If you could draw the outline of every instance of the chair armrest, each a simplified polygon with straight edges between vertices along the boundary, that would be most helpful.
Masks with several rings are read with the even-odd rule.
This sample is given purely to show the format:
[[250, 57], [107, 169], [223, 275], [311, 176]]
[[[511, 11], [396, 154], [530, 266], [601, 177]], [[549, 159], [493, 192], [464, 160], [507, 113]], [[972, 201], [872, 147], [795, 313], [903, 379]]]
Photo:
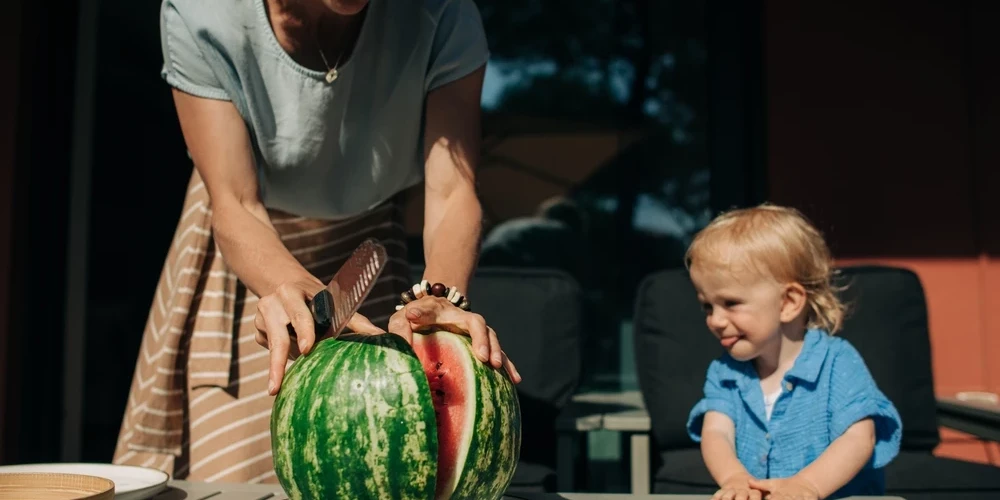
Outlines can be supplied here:
[[604, 429], [632, 433], [648, 434], [651, 430], [651, 421], [647, 411], [642, 408], [637, 409], [632, 409], [611, 413], [605, 413], [602, 424]]
[[601, 429], [603, 414], [605, 410], [598, 405], [570, 401], [557, 416], [555, 424], [557, 433], [587, 432]]
[[576, 394], [560, 413], [556, 420], [556, 428], [558, 432], [584, 432], [603, 429], [603, 421], [606, 415], [644, 407], [639, 391], [626, 391], [624, 392], [592, 392]]
[[962, 401], [955, 398], [937, 398], [937, 414], [940, 425], [976, 436], [983, 439], [1000, 442], [1000, 406], [974, 402]]

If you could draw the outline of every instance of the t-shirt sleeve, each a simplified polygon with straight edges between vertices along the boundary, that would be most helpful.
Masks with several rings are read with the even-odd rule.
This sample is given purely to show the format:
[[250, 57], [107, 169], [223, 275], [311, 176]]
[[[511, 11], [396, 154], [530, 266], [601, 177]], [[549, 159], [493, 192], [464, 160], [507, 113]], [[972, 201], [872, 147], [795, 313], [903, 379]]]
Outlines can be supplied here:
[[160, 29], [163, 64], [161, 75], [168, 84], [182, 91], [199, 97], [223, 100], [230, 100], [228, 93], [223, 89], [197, 41], [174, 2], [167, 0], [162, 3], [160, 15]]
[[448, 83], [459, 79], [471, 73], [486, 63], [489, 57], [488, 44], [479, 10], [473, 0], [451, 0], [444, 9], [439, 19], [436, 29], [430, 57], [430, 62], [425, 81], [425, 87], [428, 92]]
[[888, 464], [899, 452], [902, 430], [901, 418], [891, 401], [880, 391], [858, 351], [848, 343], [844, 342], [832, 364], [830, 398], [829, 407], [831, 412], [830, 433], [832, 439], [836, 439], [855, 423], [866, 418], [872, 418], [875, 428], [875, 444], [872, 461], [875, 468], [881, 468]]
[[731, 400], [730, 391], [722, 386], [720, 374], [724, 367], [720, 361], [716, 360], [711, 363], [707, 372], [706, 379], [703, 390], [703, 398], [694, 406], [690, 412], [687, 424], [687, 431], [693, 441], [700, 443], [704, 417], [710, 410], [725, 414], [735, 421], [734, 413], [735, 409]]

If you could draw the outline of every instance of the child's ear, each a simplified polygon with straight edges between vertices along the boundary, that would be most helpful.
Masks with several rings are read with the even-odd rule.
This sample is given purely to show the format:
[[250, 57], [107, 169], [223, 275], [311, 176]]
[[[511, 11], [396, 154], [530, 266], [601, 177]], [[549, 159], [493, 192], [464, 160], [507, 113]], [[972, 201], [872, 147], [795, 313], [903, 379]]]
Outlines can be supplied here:
[[783, 293], [780, 317], [781, 322], [786, 323], [791, 322], [800, 316], [807, 305], [807, 294], [803, 286], [798, 283], [791, 283], [786, 285]]

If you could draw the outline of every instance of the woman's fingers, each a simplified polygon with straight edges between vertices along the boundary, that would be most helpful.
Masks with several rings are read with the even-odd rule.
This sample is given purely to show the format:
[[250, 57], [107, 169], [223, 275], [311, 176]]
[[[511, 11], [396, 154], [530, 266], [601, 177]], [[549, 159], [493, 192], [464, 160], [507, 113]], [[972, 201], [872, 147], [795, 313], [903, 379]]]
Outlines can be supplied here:
[[255, 325], [264, 324], [263, 333], [258, 325], [258, 341], [260, 335], [266, 336], [267, 346], [270, 352], [270, 368], [268, 384], [268, 392], [272, 395], [276, 394], [283, 378], [286, 363], [288, 359], [290, 339], [288, 329], [289, 321], [282, 304], [276, 296], [270, 295], [259, 300], [257, 315], [255, 319]]
[[401, 336], [407, 343], [412, 345], [413, 336], [413, 332], [410, 321], [408, 320], [403, 311], [398, 311], [390, 317], [388, 325], [388, 332]]
[[280, 300], [286, 316], [290, 321], [291, 325], [294, 330], [298, 349], [303, 354], [308, 353], [314, 344], [316, 339], [315, 325], [312, 315], [306, 303], [307, 298], [304, 290], [300, 287], [289, 284], [283, 284], [277, 288], [276, 293]]
[[505, 353], [503, 353], [503, 366], [509, 375], [513, 383], [518, 384], [521, 382], [522, 378], [516, 368], [512, 361], [509, 359]]
[[488, 328], [484, 319], [479, 314], [475, 314], [466, 320], [466, 330], [469, 334], [472, 340], [472, 344], [474, 351], [479, 359], [483, 362], [489, 363], [491, 358], [491, 346]]
[[[485, 320], [481, 315], [460, 309], [446, 299], [438, 297], [427, 297], [409, 303], [403, 308], [405, 318], [410, 324], [406, 326], [412, 331], [421, 327], [433, 325], [452, 325], [468, 333], [471, 338], [473, 351], [479, 360], [486, 363], [490, 363], [496, 368], [501, 367], [499, 344], [491, 345], [496, 341], [491, 342], [489, 331]], [[494, 347], [496, 351], [495, 362], [491, 361]]]
[[268, 322], [268, 335], [270, 355], [270, 368], [268, 390], [271, 395], [276, 395], [283, 379], [285, 367], [288, 359], [290, 339], [287, 330], [287, 323], [280, 320], [270, 319]]
[[375, 325], [365, 316], [359, 313], [355, 313], [349, 321], [346, 327], [349, 330], [358, 333], [375, 335], [385, 333], [385, 331]]
[[492, 328], [487, 326], [488, 336], [487, 334], [488, 339], [491, 364], [495, 369], [499, 369], [502, 365], [504, 354], [501, 349], [499, 343], [495, 330]]
[[262, 347], [267, 348], [268, 344], [266, 330], [266, 326], [264, 321], [264, 317], [259, 308], [255, 316], [254, 321], [254, 325], [257, 330], [255, 341]]

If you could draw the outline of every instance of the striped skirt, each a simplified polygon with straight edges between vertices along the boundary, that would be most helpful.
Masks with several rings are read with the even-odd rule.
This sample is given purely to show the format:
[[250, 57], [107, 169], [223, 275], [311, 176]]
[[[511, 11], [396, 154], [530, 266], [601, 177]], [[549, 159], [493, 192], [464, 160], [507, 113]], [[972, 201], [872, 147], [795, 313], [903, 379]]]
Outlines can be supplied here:
[[[212, 237], [210, 199], [196, 170], [189, 184], [183, 210], [152, 301], [114, 456], [113, 463], [158, 468], [178, 479], [251, 483], [276, 481], [271, 458], [269, 423], [273, 399], [267, 392], [270, 352], [256, 343], [254, 321], [257, 300], [227, 266]], [[286, 247], [315, 276], [326, 283], [363, 239], [374, 236], [388, 248], [389, 264], [359, 312], [384, 329], [401, 292], [410, 284], [400, 206], [391, 201], [351, 220], [329, 221], [302, 218], [272, 211], [270, 218]]]

